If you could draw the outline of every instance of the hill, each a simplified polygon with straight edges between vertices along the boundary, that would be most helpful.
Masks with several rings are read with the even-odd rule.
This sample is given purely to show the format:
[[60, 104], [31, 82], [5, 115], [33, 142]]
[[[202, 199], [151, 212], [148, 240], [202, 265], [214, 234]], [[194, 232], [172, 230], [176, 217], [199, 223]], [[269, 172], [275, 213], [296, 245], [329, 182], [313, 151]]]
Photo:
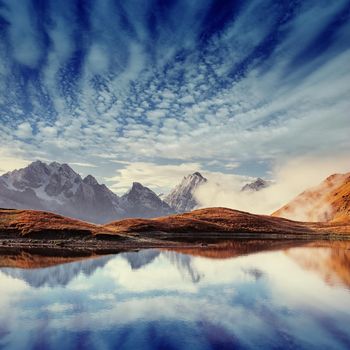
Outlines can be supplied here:
[[296, 238], [319, 237], [326, 235], [350, 235], [350, 222], [315, 223], [299, 222], [282, 218], [253, 214], [225, 208], [208, 208], [198, 210], [188, 213], [152, 219], [137, 219], [133, 218], [112, 222], [106, 225], [96, 225], [47, 212], [28, 210], [0, 209], [0, 245], [13, 247], [19, 244], [23, 246], [67, 247], [71, 249], [102, 249], [106, 250], [115, 249], [168, 246], [183, 244], [211, 243], [246, 237], [257, 239], [282, 238]]
[[335, 174], [330, 176], [317, 186], [305, 191], [300, 194], [290, 202], [272, 214], [274, 217], [282, 217], [294, 220], [317, 222], [338, 222], [350, 220], [350, 173], [344, 174]]

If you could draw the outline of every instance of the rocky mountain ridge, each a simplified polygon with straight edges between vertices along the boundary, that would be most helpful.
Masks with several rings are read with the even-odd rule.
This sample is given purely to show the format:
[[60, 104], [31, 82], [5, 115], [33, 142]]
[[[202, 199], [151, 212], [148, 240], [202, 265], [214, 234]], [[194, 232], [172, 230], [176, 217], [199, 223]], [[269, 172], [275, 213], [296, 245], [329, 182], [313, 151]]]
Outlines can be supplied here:
[[134, 185], [128, 193], [121, 197], [112, 192], [106, 185], [98, 183], [96, 179], [90, 175], [83, 178], [68, 165], [55, 162], [48, 164], [40, 161], [36, 161], [21, 169], [12, 171], [0, 176], [0, 207], [22, 209], [34, 209], [54, 212], [62, 215], [96, 223], [105, 223], [112, 220], [135, 216], [148, 217], [171, 214], [172, 210], [167, 204], [160, 200], [154, 192], [140, 184]]
[[[209, 181], [201, 173], [195, 172], [183, 178], [181, 182], [167, 195], [159, 196], [150, 189], [137, 182], [133, 183], [129, 191], [120, 197], [103, 184], [99, 183], [91, 174], [83, 178], [68, 165], [55, 162], [47, 164], [38, 160], [21, 169], [12, 171], [0, 176], [0, 207], [6, 208], [44, 210], [94, 223], [104, 223], [114, 220], [133, 217], [148, 218], [164, 216], [174, 213], [184, 213], [199, 208], [200, 204], [196, 198], [195, 193], [198, 188]], [[255, 182], [245, 185], [242, 190], [247, 189], [257, 191], [267, 186], [269, 182], [259, 178]]]
[[164, 199], [165, 202], [177, 212], [180, 213], [190, 211], [196, 208], [199, 204], [195, 197], [195, 191], [202, 185], [209, 181], [198, 172], [194, 172], [193, 174], [186, 176], [182, 179], [181, 183], [176, 186]]
[[242, 191], [251, 191], [249, 192], [259, 191], [263, 189], [268, 187], [271, 183], [271, 181], [268, 181], [263, 179], [259, 177], [254, 181], [243, 186], [241, 190]]

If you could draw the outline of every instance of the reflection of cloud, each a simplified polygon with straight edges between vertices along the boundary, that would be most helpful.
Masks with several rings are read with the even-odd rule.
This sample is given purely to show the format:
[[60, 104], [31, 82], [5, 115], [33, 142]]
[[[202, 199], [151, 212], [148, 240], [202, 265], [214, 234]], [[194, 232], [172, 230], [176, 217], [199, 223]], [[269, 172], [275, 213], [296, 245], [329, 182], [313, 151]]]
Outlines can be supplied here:
[[115, 299], [115, 295], [111, 293], [99, 293], [91, 295], [90, 294], [90, 298], [91, 300], [95, 300], [104, 301], [113, 300]]
[[29, 288], [27, 284], [20, 280], [6, 275], [0, 271], [0, 309], [3, 310], [10, 308], [11, 303], [15, 302], [17, 298], [19, 298], [23, 292], [25, 292]]
[[62, 313], [68, 311], [73, 310], [73, 306], [72, 304], [54, 303], [49, 305], [43, 310], [46, 310], [50, 312], [57, 313]]
[[[219, 260], [181, 254], [175, 258], [175, 252], [161, 252], [151, 261], [133, 270], [123, 254], [115, 256], [93, 274], [77, 274], [65, 289], [57, 285], [50, 288], [30, 286], [14, 277], [0, 273], [0, 304], [1, 308], [0, 325], [6, 324], [7, 340], [13, 346], [30, 348], [40, 332], [48, 343], [64, 338], [65, 344], [76, 346], [74, 342], [81, 335], [87, 337], [90, 347], [97, 347], [103, 342], [106, 347], [112, 348], [124, 343], [133, 348], [138, 348], [145, 342], [155, 349], [165, 337], [170, 348], [188, 341], [200, 348], [218, 342], [216, 334], [245, 348], [255, 348], [257, 343], [263, 348], [283, 347], [287, 337], [297, 344], [321, 344], [328, 348], [339, 347], [339, 338], [331, 336], [333, 328], [325, 326], [324, 319], [333, 322], [342, 334], [346, 334], [348, 323], [339, 321], [338, 315], [346, 316], [350, 306], [350, 296], [348, 291], [340, 286], [330, 286], [321, 278], [296, 264], [283, 251], [267, 252]], [[190, 268], [201, 277], [196, 283], [179, 271], [179, 264], [186, 269]], [[298, 248], [288, 250], [297, 253]], [[76, 289], [80, 285], [84, 285], [84, 289]], [[184, 336], [179, 338], [179, 329]], [[17, 337], [19, 329], [22, 337]], [[114, 334], [110, 338], [105, 334]], [[144, 261], [141, 253], [140, 261]]]

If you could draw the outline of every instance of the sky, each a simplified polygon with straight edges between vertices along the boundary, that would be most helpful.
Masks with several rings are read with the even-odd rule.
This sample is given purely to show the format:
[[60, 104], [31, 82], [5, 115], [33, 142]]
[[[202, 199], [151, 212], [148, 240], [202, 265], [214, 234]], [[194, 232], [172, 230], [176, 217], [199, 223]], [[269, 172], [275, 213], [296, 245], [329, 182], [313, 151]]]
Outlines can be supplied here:
[[[185, 175], [199, 170], [208, 176], [251, 178], [258, 176], [273, 179], [285, 168], [301, 159], [318, 173], [314, 166], [326, 158], [329, 173], [350, 168], [350, 0], [285, 1], [175, 0], [60, 0], [0, 0], [0, 173], [23, 166], [34, 160], [67, 162], [82, 174], [92, 174], [118, 193], [124, 192], [133, 181], [139, 181], [159, 192], [167, 191]], [[300, 174], [302, 168], [293, 170]]]

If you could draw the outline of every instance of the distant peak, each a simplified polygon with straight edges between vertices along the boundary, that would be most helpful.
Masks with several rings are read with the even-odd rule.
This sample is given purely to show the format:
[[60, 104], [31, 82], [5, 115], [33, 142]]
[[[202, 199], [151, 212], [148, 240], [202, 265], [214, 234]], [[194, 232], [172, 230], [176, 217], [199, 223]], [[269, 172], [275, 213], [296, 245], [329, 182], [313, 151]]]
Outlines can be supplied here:
[[35, 161], [31, 163], [30, 163], [28, 167], [43, 167], [47, 166], [47, 164], [39, 160], [37, 160]]
[[133, 189], [137, 190], [147, 188], [145, 187], [140, 183], [138, 182], [133, 182], [132, 185], [132, 189]]
[[197, 172], [195, 172], [191, 175], [193, 176], [200, 177], [200, 178], [204, 178], [201, 173], [200, 174], [197, 170]]
[[34, 165], [38, 164], [39, 165], [43, 165], [44, 164], [45, 166], [45, 163], [40, 160], [35, 160], [37, 161], [33, 161], [30, 165]]
[[258, 191], [269, 186], [270, 182], [259, 177], [255, 179], [256, 180], [243, 186], [241, 190], [242, 191]]
[[184, 181], [186, 181], [191, 180], [189, 181], [199, 183], [206, 182], [207, 182], [207, 179], [199, 172], [197, 171], [192, 174], [185, 177], [184, 176]]
[[48, 165], [51, 167], [57, 168], [61, 166], [61, 164], [55, 161], [53, 162], [52, 162]]
[[141, 196], [141, 197], [146, 195], [153, 194], [156, 196], [156, 194], [151, 190], [147, 187], [143, 186], [141, 183], [137, 182], [133, 182], [131, 187], [123, 196], [123, 197], [127, 197], [132, 198], [132, 197], [137, 198]]
[[96, 179], [91, 175], [87, 175], [83, 180], [84, 183], [86, 184], [93, 185], [97, 185], [98, 183]]

